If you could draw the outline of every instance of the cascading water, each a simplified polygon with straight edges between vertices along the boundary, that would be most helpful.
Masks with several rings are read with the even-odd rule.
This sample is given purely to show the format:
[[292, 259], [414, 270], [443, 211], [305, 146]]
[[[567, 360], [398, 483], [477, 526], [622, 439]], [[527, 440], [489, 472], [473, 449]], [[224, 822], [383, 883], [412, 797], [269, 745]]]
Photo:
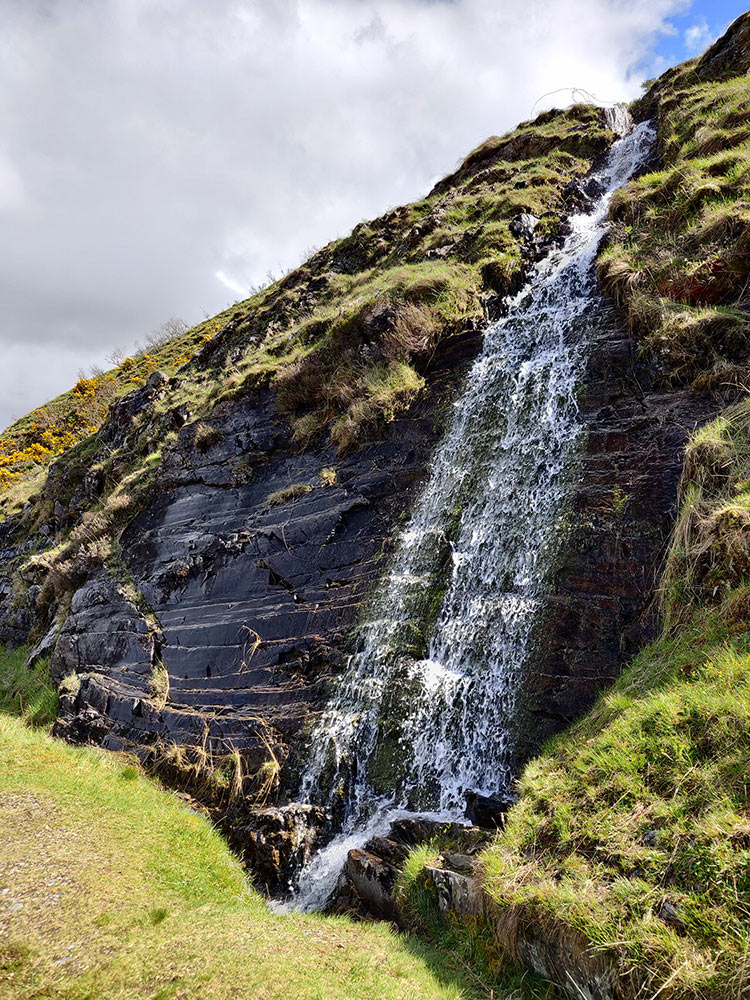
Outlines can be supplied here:
[[[378, 587], [361, 630], [356, 652], [316, 730], [300, 798], [325, 804], [341, 815], [342, 833], [303, 870], [293, 906], [308, 909], [323, 905], [349, 848], [367, 839], [405, 810], [455, 819], [463, 815], [465, 790], [497, 792], [507, 787], [512, 776], [514, 713], [521, 674], [530, 651], [530, 637], [559, 540], [559, 525], [582, 431], [576, 402], [598, 317], [593, 259], [604, 231], [610, 197], [630, 176], [651, 149], [654, 133], [645, 122], [615, 142], [595, 180], [601, 192], [591, 212], [573, 215], [564, 244], [536, 265], [525, 289], [510, 302], [507, 315], [487, 330], [482, 353], [470, 371], [445, 435], [434, 456], [431, 475], [399, 540], [390, 567]], [[611, 112], [611, 127], [624, 133], [622, 111]]]

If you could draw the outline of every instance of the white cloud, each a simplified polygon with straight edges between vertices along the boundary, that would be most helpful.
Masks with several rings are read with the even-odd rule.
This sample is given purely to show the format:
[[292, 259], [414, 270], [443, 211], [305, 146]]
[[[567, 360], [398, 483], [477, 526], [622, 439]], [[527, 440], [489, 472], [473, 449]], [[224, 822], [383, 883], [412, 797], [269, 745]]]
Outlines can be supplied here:
[[[653, 45], [685, 0], [417, 0], [134, 0], [0, 0], [0, 142], [12, 170], [0, 175], [0, 191], [14, 210], [2, 217], [6, 251], [0, 275], [0, 342], [6, 348], [0, 378], [0, 424], [69, 384], [79, 366], [132, 342], [174, 313], [192, 321], [227, 305], [227, 298], [299, 262], [305, 251], [349, 230], [358, 221], [419, 196], [489, 134], [505, 131], [529, 115], [538, 96], [561, 87], [582, 87], [606, 100], [633, 97], [654, 68]], [[23, 371], [23, 345], [35, 344], [55, 363], [43, 376]]]
[[686, 29], [684, 34], [685, 44], [687, 51], [695, 53], [702, 52], [714, 39], [710, 28], [705, 18], [702, 18]]

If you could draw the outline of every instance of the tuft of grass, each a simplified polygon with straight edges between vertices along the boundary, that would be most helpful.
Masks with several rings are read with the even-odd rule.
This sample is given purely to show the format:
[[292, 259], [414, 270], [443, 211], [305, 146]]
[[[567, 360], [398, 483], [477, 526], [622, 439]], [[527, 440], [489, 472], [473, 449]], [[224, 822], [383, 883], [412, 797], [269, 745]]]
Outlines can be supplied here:
[[298, 498], [312, 491], [313, 487], [307, 483], [299, 482], [270, 493], [267, 498], [267, 503], [272, 506], [281, 505]]
[[158, 710], [162, 710], [165, 706], [169, 698], [170, 684], [170, 679], [168, 670], [162, 665], [157, 665], [154, 669], [149, 682], [149, 692], [150, 696]]
[[58, 694], [50, 679], [48, 669], [48, 661], [44, 659], [40, 660], [31, 668], [27, 667], [28, 647], [22, 647], [12, 651], [0, 650], [0, 712], [18, 716], [30, 725], [36, 727], [48, 727], [57, 716], [58, 702]]

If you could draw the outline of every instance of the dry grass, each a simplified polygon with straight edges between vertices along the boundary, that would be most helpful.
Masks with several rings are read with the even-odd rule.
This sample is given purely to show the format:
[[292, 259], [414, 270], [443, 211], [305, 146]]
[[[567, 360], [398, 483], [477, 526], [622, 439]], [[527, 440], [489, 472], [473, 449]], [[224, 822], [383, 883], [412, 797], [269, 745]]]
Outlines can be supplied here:
[[267, 503], [272, 506], [282, 505], [303, 496], [312, 491], [313, 487], [307, 483], [299, 482], [280, 489], [269, 494], [267, 498]]

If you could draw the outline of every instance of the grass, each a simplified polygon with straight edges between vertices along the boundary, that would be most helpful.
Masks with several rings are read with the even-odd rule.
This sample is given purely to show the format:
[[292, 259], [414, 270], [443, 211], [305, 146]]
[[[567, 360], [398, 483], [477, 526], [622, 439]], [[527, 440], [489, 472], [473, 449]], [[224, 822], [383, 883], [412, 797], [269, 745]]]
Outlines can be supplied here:
[[663, 166], [631, 182], [614, 196], [611, 211], [613, 223], [608, 246], [597, 261], [601, 282], [622, 308], [642, 345], [666, 361], [671, 378], [705, 388], [747, 387], [750, 328], [747, 305], [750, 300], [750, 101], [746, 75], [708, 81], [699, 76], [694, 63], [688, 63], [665, 83], [655, 85], [652, 112], [657, 113]]
[[292, 500], [297, 499], [304, 495], [311, 492], [313, 487], [307, 483], [303, 482], [299, 482], [270, 493], [267, 498], [267, 503], [272, 506], [282, 505]]
[[46, 659], [41, 659], [31, 668], [27, 667], [28, 647], [22, 647], [13, 651], [0, 653], [0, 713], [15, 715], [31, 726], [40, 727], [49, 726], [57, 716], [58, 695], [50, 680]]
[[490, 984], [466, 963], [466, 956], [439, 951], [413, 937], [398, 936], [387, 925], [352, 924], [347, 918], [272, 914], [206, 817], [186, 807], [182, 799], [146, 777], [134, 759], [88, 747], [72, 747], [52, 738], [37, 725], [49, 723], [54, 713], [53, 695], [43, 664], [29, 672], [19, 654], [0, 653], [0, 842], [0, 997], [16, 1000], [180, 1000], [236, 1000], [410, 1000], [415, 997], [444, 1000], [539, 996], [516, 990], [517, 982]]

